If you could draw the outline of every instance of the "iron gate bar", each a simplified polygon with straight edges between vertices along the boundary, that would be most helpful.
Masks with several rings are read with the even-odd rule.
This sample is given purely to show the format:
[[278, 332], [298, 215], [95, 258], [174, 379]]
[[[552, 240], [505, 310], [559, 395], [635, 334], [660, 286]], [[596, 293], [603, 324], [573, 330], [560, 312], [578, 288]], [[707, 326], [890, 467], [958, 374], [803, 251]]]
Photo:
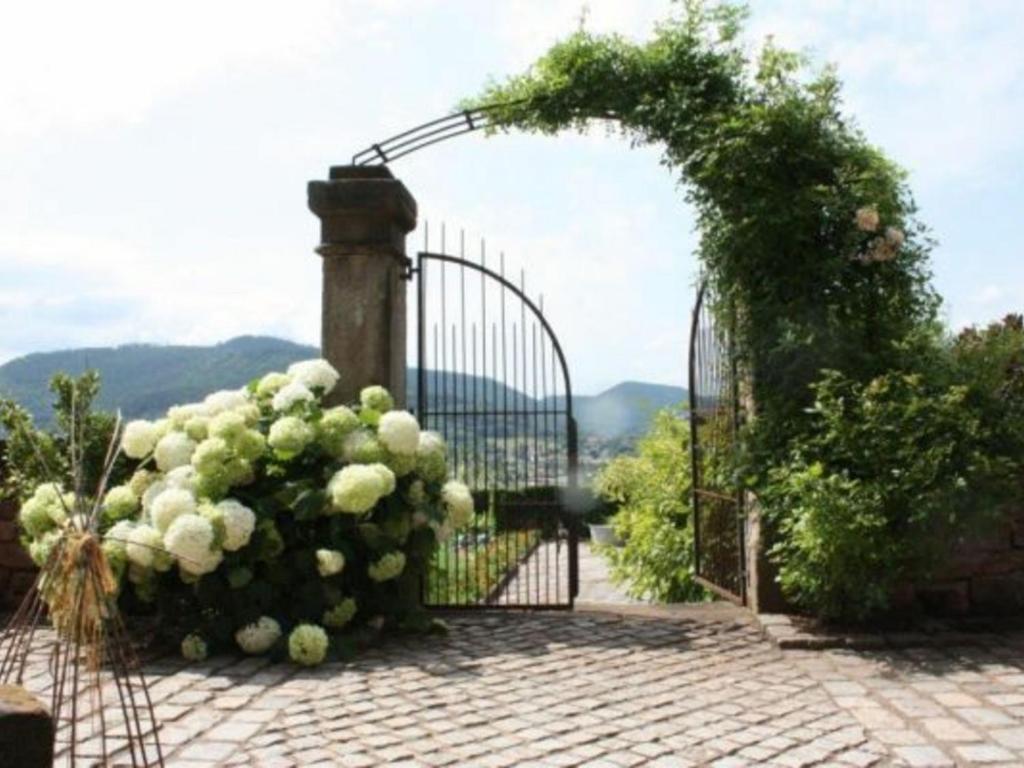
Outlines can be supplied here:
[[[729, 434], [729, 450], [735, 452], [738, 442], [741, 415], [737, 363], [732, 344], [731, 328], [727, 329], [723, 349], [722, 333], [714, 323], [712, 314], [708, 310], [709, 283], [704, 279], [699, 287], [692, 315], [688, 368], [689, 382], [691, 469], [691, 495], [693, 520], [695, 581], [716, 594], [741, 605], [746, 605], [745, 522], [743, 518], [744, 502], [742, 489], [739, 485], [727, 491], [702, 487], [704, 482], [702, 459], [704, 449], [700, 428], [709, 409], [716, 418], [723, 414], [722, 400], [728, 398]], [[726, 579], [723, 568], [734, 569], [723, 563], [713, 563], [717, 573], [709, 573], [706, 568], [702, 515], [703, 510], [702, 497], [726, 504], [726, 524], [730, 515], [734, 516], [736, 556], [733, 579]], [[720, 582], [734, 580], [735, 584], [726, 585]], [[709, 504], [709, 509], [713, 511], [716, 505]], [[713, 419], [708, 427], [716, 426]], [[702, 404], [702, 398], [711, 402]]]
[[[447, 547], [454, 558], [440, 580], [433, 579], [426, 599], [435, 607], [452, 608], [506, 607], [513, 608], [571, 608], [579, 589], [578, 520], [563, 527], [564, 504], [558, 501], [561, 478], [561, 443], [566, 445], [566, 487], [574, 490], [578, 484], [578, 432], [574, 416], [570, 374], [561, 345], [543, 312], [543, 297], [538, 307], [525, 292], [525, 274], [521, 272], [518, 286], [505, 276], [504, 254], [500, 255], [500, 274], [486, 265], [486, 244], [481, 240], [481, 264], [466, 259], [464, 235], [459, 242], [460, 256], [423, 250], [416, 259], [418, 337], [417, 412], [425, 428], [431, 428], [431, 418], [441, 419], [450, 443], [454, 466], [479, 494], [481, 480], [489, 501], [485, 515], [486, 540], [508, 532], [497, 527], [511, 525], [506, 562], [513, 564], [494, 586], [490, 570], [480, 573], [481, 558], [470, 559], [469, 546]], [[428, 261], [440, 263], [441, 326], [433, 325], [433, 371], [427, 361]], [[477, 350], [477, 321], [467, 324], [466, 268], [480, 274], [481, 349]], [[501, 290], [501, 343], [496, 322], [491, 323], [491, 360], [487, 361], [488, 280]], [[448, 362], [447, 267], [458, 268], [457, 322], [450, 325], [452, 357]], [[486, 587], [482, 603], [460, 604], [460, 578], [473, 576]], [[521, 314], [508, 325], [506, 294], [520, 300]], [[561, 550], [567, 542], [566, 599], [562, 598]], [[515, 448], [504, 456], [495, 440], [501, 431]], [[556, 495], [550, 502], [525, 495], [534, 487]], [[548, 378], [547, 338], [551, 343], [551, 382]], [[512, 340], [512, 371], [509, 379], [508, 338]], [[560, 371], [564, 395], [559, 399], [556, 379]], [[474, 548], [479, 544], [479, 520], [474, 527]], [[520, 532], [535, 531], [536, 539], [524, 540]], [[498, 348], [503, 348], [499, 391]], [[444, 252], [447, 233], [442, 226], [441, 239]], [[527, 308], [534, 322], [527, 332]], [[551, 548], [556, 548], [554, 568], [551, 563]], [[495, 408], [487, 409], [487, 391]], [[453, 602], [450, 580], [455, 580], [455, 597]], [[524, 520], [539, 526], [522, 528]], [[549, 398], [548, 383], [555, 385]], [[442, 407], [454, 397], [450, 407]]]

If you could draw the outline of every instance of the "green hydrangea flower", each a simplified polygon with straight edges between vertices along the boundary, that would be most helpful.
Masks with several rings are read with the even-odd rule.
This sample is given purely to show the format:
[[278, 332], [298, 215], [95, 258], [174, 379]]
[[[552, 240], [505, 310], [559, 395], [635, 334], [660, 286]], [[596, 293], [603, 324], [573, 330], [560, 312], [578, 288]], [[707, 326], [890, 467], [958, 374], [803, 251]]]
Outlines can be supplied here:
[[300, 624], [292, 630], [288, 640], [289, 657], [296, 663], [305, 666], [314, 666], [319, 664], [325, 659], [329, 644], [328, 636], [323, 628], [314, 624]]

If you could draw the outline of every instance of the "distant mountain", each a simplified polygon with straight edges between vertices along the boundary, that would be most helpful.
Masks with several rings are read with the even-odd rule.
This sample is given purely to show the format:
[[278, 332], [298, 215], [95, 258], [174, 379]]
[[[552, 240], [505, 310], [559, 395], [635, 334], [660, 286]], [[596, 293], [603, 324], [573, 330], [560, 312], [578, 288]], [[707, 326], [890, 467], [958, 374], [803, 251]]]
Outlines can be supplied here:
[[628, 381], [619, 384], [598, 395], [577, 397], [574, 404], [581, 433], [604, 438], [614, 438], [639, 435], [645, 432], [654, 414], [663, 408], [681, 405], [686, 397], [686, 390], [680, 387]]
[[[317, 356], [317, 348], [270, 337], [244, 336], [211, 346], [151, 345], [135, 344], [109, 348], [91, 348], [31, 354], [0, 366], [0, 396], [13, 398], [30, 410], [41, 424], [50, 422], [51, 396], [47, 388], [50, 377], [59, 370], [76, 375], [90, 368], [99, 370], [103, 384], [98, 406], [104, 409], [120, 409], [127, 418], [153, 418], [163, 414], [170, 405], [198, 400], [214, 390], [239, 387], [271, 370], [283, 370], [293, 362]], [[574, 407], [581, 435], [610, 439], [642, 435], [656, 410], [681, 403], [687, 394], [683, 388], [637, 382], [623, 382], [596, 396], [574, 396]], [[478, 405], [522, 401], [525, 396], [492, 380], [458, 374], [439, 375], [430, 370], [427, 377], [432, 391], [446, 391], [451, 407], [475, 399]], [[409, 371], [408, 394], [410, 404], [415, 403], [417, 378], [414, 368]]]
[[255, 377], [272, 370], [282, 370], [293, 362], [318, 355], [316, 348], [270, 337], [243, 336], [212, 346], [193, 346], [133, 344], [110, 348], [91, 348], [31, 354], [0, 366], [0, 395], [13, 398], [31, 411], [41, 423], [48, 422], [52, 396], [47, 388], [50, 377], [60, 371], [76, 375], [88, 369], [97, 369], [103, 378], [98, 407], [112, 410], [119, 407], [127, 418], [159, 416], [172, 405], [194, 401], [213, 391], [243, 386]]

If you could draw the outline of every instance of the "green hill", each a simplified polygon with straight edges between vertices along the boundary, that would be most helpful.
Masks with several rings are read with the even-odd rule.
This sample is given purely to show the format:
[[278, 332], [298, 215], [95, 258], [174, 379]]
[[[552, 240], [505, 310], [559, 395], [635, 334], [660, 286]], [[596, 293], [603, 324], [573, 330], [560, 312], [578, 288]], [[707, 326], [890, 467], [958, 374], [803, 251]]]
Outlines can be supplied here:
[[110, 348], [90, 348], [33, 354], [10, 361], [0, 367], [0, 395], [12, 397], [28, 409], [42, 422], [48, 421], [51, 396], [46, 386], [50, 377], [59, 370], [76, 375], [88, 369], [97, 369], [102, 375], [102, 389], [98, 406], [110, 410], [120, 408], [126, 417], [157, 417], [172, 405], [194, 401], [217, 389], [240, 387], [255, 377], [271, 370], [282, 370], [293, 362], [318, 355], [316, 348], [274, 338], [245, 336], [207, 347], [199, 346], [127, 345]]
[[[197, 400], [215, 390], [239, 387], [270, 370], [284, 370], [290, 363], [318, 355], [317, 348], [270, 337], [244, 336], [210, 346], [156, 345], [136, 344], [105, 348], [90, 348], [31, 354], [0, 366], [0, 396], [13, 398], [30, 410], [40, 423], [49, 423], [51, 397], [46, 384], [58, 370], [77, 375], [87, 369], [98, 369], [103, 385], [98, 407], [109, 410], [120, 409], [126, 418], [156, 418], [172, 405]], [[596, 396], [575, 396], [574, 405], [581, 434], [604, 438], [630, 437], [643, 433], [656, 409], [680, 404], [686, 396], [683, 388], [637, 382], [624, 382]], [[431, 374], [428, 379], [452, 393], [448, 404], [461, 406], [463, 393], [477, 393], [485, 405], [494, 400], [499, 407], [503, 401], [513, 401], [512, 391], [487, 379], [477, 380], [475, 388], [470, 377], [450, 374], [436, 378]], [[416, 371], [409, 370], [408, 389], [410, 405], [415, 403]]]

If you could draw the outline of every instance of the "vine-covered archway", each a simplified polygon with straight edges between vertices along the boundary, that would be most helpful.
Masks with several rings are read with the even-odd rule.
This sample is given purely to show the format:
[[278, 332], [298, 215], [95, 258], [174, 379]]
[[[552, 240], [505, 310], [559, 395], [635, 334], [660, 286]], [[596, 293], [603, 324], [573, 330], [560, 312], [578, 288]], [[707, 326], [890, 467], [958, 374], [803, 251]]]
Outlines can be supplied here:
[[[746, 8], [733, 3], [710, 4], [692, 0], [645, 43], [580, 30], [554, 46], [523, 74], [489, 85], [457, 114], [398, 136], [386, 147], [375, 145], [362, 160], [385, 159], [482, 128], [490, 133], [517, 130], [547, 134], [585, 129], [594, 121], [613, 121], [633, 145], [657, 145], [696, 212], [702, 267], [716, 300], [733, 311], [734, 347], [752, 417], [744, 428], [742, 461], [728, 469], [761, 495], [780, 581], [789, 598], [824, 615], [862, 616], [885, 606], [895, 585], [924, 573], [930, 558], [986, 516], [980, 509], [1006, 499], [1022, 463], [1011, 452], [1024, 447], [1024, 426], [998, 416], [999, 388], [992, 382], [971, 382], [964, 360], [983, 353], [952, 344], [937, 319], [939, 300], [930, 283], [930, 237], [918, 220], [906, 174], [869, 141], [841, 110], [840, 83], [833, 68], [811, 72], [803, 58], [767, 42], [752, 60], [740, 38]], [[1008, 343], [996, 331], [982, 342], [999, 348], [1003, 361], [1024, 342]]]

